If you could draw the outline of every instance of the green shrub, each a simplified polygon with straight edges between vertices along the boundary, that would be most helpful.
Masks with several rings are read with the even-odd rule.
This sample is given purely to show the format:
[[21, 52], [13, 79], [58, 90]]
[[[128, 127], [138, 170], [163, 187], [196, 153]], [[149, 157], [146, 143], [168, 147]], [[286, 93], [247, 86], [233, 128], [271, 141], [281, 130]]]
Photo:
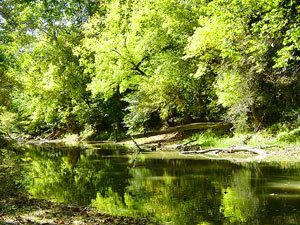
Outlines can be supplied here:
[[293, 130], [288, 132], [288, 131], [283, 132], [278, 135], [278, 140], [282, 142], [287, 142], [289, 143], [298, 142], [296, 141], [300, 140], [300, 128], [297, 128]]

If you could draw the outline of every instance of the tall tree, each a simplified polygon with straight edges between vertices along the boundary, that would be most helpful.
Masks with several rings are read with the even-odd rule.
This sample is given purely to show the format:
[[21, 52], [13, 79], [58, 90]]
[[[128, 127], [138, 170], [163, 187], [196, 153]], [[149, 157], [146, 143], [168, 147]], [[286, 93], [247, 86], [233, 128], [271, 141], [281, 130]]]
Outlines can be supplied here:
[[86, 61], [85, 65], [93, 71], [92, 81], [89, 87], [93, 94], [107, 99], [112, 98], [116, 93], [128, 102], [129, 114], [126, 115], [125, 121], [126, 125], [133, 129], [143, 129], [146, 121], [155, 113], [159, 114], [162, 120], [166, 120], [177, 115], [187, 120], [194, 116], [199, 116], [202, 111], [201, 102], [203, 87], [201, 79], [196, 79], [191, 75], [196, 69], [194, 60], [183, 60], [182, 58], [188, 37], [192, 35], [194, 27], [198, 25], [199, 12], [198, 7], [202, 7], [202, 1], [185, 1], [171, 0], [149, 1], [123, 1], [115, 0], [108, 4], [106, 17], [94, 16], [85, 26], [86, 37], [83, 43], [83, 48], [87, 52], [93, 52], [95, 56], [94, 62]]
[[83, 72], [83, 68], [79, 66], [79, 57], [74, 55], [73, 51], [78, 44], [81, 38], [81, 24], [84, 22], [99, 9], [100, 2], [56, 1], [49, 1], [45, 0], [37, 1], [19, 1], [7, 0], [0, 3], [3, 29], [11, 40], [8, 47], [15, 57], [15, 65], [10, 67], [9, 76], [13, 77], [23, 86], [14, 88], [13, 97], [14, 107], [24, 121], [25, 126], [28, 131], [35, 132], [45, 129], [49, 129], [62, 128], [73, 132], [79, 129], [88, 113], [89, 93], [86, 89], [86, 85], [90, 78], [82, 76]]
[[255, 127], [259, 128], [262, 123], [270, 123], [283, 117], [284, 113], [299, 108], [299, 94], [298, 90], [299, 84], [299, 70], [297, 65], [299, 58], [299, 39], [297, 35], [299, 31], [298, 21], [299, 17], [299, 6], [293, 1], [282, 1], [274, 0], [270, 1], [234, 0], [224, 2], [216, 0], [208, 4], [207, 11], [207, 16], [200, 18], [200, 25], [195, 32], [188, 45], [186, 58], [197, 58], [199, 62], [198, 73], [204, 73], [212, 68], [218, 75], [216, 86], [220, 104], [230, 109], [229, 114], [233, 120], [241, 123], [241, 118], [246, 121], [251, 117]]

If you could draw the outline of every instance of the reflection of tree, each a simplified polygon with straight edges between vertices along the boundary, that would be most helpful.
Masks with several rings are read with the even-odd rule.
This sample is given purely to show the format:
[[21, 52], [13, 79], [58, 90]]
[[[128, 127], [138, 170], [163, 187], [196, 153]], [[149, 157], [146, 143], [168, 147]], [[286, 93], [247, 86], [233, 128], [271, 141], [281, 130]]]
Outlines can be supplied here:
[[98, 191], [96, 199], [92, 201], [92, 206], [96, 207], [99, 211], [108, 213], [116, 215], [137, 216], [144, 215], [141, 211], [142, 209], [137, 203], [135, 200], [130, 194], [126, 193], [124, 194], [124, 198], [116, 192], [112, 191], [112, 189], [108, 188], [106, 192], [102, 196]]
[[[87, 205], [91, 203], [100, 211], [120, 215], [148, 217], [163, 224], [219, 224], [223, 223], [232, 224], [266, 224], [269, 220], [264, 220], [266, 211], [270, 215], [288, 202], [284, 199], [267, 198], [263, 193], [268, 192], [265, 185], [269, 181], [260, 177], [265, 174], [275, 182], [279, 175], [285, 175], [298, 174], [299, 168], [292, 170], [274, 166], [258, 164], [234, 164], [230, 162], [181, 159], [148, 159], [146, 155], [144, 160], [138, 162], [135, 168], [131, 167], [128, 157], [123, 157], [121, 152], [112, 155], [112, 150], [86, 150], [71, 148], [64, 150], [34, 147], [30, 149], [26, 154], [25, 160], [32, 159], [27, 164], [25, 172], [25, 183], [28, 191], [35, 197], [50, 199], [62, 202], [83, 204]], [[282, 221], [293, 217], [293, 221], [297, 221], [298, 217], [290, 208], [277, 217]], [[274, 219], [272, 224], [278, 224], [279, 219]]]
[[126, 193], [122, 194], [115, 192], [108, 188], [104, 194], [99, 193], [93, 203], [100, 211], [121, 215], [142, 216], [147, 216], [164, 224], [168, 222], [172, 224], [218, 224], [222, 221], [229, 224], [236, 223], [238, 224], [243, 223], [248, 224], [252, 222], [259, 224], [266, 206], [266, 200], [259, 196], [259, 188], [263, 184], [256, 181], [262, 173], [257, 166], [253, 165], [246, 169], [240, 166], [235, 166], [230, 163], [221, 162], [202, 162], [202, 166], [195, 162], [180, 160], [169, 160], [167, 163], [149, 162], [145, 160], [145, 167], [137, 167], [129, 170], [133, 178], [130, 180], [130, 184], [126, 189]]
[[[208, 220], [212, 223], [216, 218], [220, 218], [221, 214], [216, 210], [219, 204], [220, 189], [211, 180], [204, 176], [199, 175], [207, 172], [205, 168], [200, 172], [198, 177], [188, 177], [184, 174], [189, 172], [184, 169], [188, 164], [180, 162], [183, 164], [178, 168], [164, 168], [163, 170], [154, 172], [149, 177], [149, 170], [144, 170], [145, 174], [143, 178], [139, 174], [143, 173], [143, 171], [134, 171], [138, 175], [130, 187], [132, 192], [138, 192], [136, 195], [144, 209], [159, 221], [164, 223], [179, 224], [195, 224], [195, 222], [202, 222]], [[147, 194], [148, 194], [148, 198], [142, 198]], [[196, 167], [197, 173], [199, 168]]]
[[27, 188], [29, 193], [38, 198], [51, 199], [61, 202], [83, 204], [88, 205], [91, 199], [95, 198], [97, 191], [104, 192], [107, 187], [119, 187], [114, 183], [118, 182], [123, 187], [125, 187], [124, 178], [117, 181], [116, 176], [120, 175], [126, 177], [128, 172], [124, 169], [120, 169], [118, 164], [111, 163], [111, 160], [102, 158], [100, 154], [88, 154], [77, 148], [70, 148], [64, 151], [63, 150], [39, 148], [35, 147], [30, 149], [27, 154], [32, 160], [27, 166], [26, 177], [27, 175]]
[[[154, 220], [162, 223], [179, 224], [189, 224], [202, 223], [206, 221], [214, 224], [218, 222], [223, 216], [219, 211], [221, 192], [221, 184], [215, 180], [223, 180], [222, 173], [220, 173], [220, 169], [213, 164], [201, 165], [196, 163], [193, 165], [183, 160], [171, 160], [166, 164], [160, 161], [161, 165], [156, 162], [145, 162], [151, 169], [143, 167], [136, 167], [130, 170], [132, 177], [130, 184], [126, 189], [128, 191], [122, 195], [115, 193], [108, 189], [105, 195], [98, 194], [96, 199], [93, 201], [93, 205], [101, 211], [120, 215], [141, 216], [147, 216]], [[209, 173], [213, 173], [213, 177], [204, 176]], [[186, 174], [199, 174], [195, 177]]]
[[5, 149], [0, 149], [0, 201], [1, 203], [1, 199], [6, 199], [17, 195], [19, 191], [23, 191], [22, 186], [21, 184], [20, 186], [20, 181], [22, 178], [20, 170], [22, 169], [20, 165], [22, 159], [22, 155], [17, 154], [22, 152], [17, 150], [18, 149], [13, 150], [9, 148]]
[[249, 170], [241, 170], [233, 174], [233, 178], [229, 187], [223, 190], [223, 194], [222, 203], [220, 209], [224, 216], [229, 219], [230, 223], [241, 222], [246, 223], [244, 222], [250, 221], [251, 217], [254, 217], [258, 214], [256, 214], [259, 210], [260, 205], [259, 204], [259, 200], [257, 196], [254, 192], [251, 185], [251, 175], [253, 173]]

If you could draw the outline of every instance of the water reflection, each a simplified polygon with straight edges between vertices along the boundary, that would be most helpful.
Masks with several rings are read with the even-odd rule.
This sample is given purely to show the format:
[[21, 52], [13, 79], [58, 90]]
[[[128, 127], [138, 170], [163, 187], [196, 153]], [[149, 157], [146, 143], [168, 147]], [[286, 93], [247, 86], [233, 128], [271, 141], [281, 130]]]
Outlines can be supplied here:
[[148, 217], [163, 224], [284, 224], [300, 224], [300, 168], [299, 163], [263, 163], [259, 164], [239, 163], [232, 163], [228, 161], [221, 161], [201, 160], [197, 158], [180, 158], [170, 153], [159, 153], [143, 154], [143, 160], [138, 161], [134, 168], [130, 163], [132, 157], [126, 154], [126, 149], [97, 145], [97, 149], [85, 149], [76, 147], [62, 148], [46, 147], [48, 148], [31, 147], [22, 155], [26, 162], [22, 177], [22, 181], [28, 192], [36, 198], [50, 199], [58, 202], [75, 203], [81, 205], [92, 205], [100, 211], [120, 215]]
[[[127, 186], [128, 169], [122, 165], [122, 162], [126, 163], [127, 159], [125, 158], [119, 158], [114, 162], [108, 158], [106, 159], [102, 156], [108, 153], [105, 149], [100, 155], [93, 151], [86, 151], [79, 148], [71, 148], [63, 151], [56, 148], [48, 148], [32, 147], [26, 152], [26, 156], [32, 159], [31, 160], [26, 167], [27, 188], [29, 193], [38, 198], [50, 199], [58, 202], [75, 203], [82, 205], [89, 205], [92, 199], [96, 198], [97, 192], [104, 193], [107, 187], [112, 187], [115, 191], [119, 191], [122, 186]], [[118, 180], [118, 189], [115, 189], [116, 180]], [[120, 177], [123, 179], [118, 179]]]
[[20, 171], [21, 170], [20, 166], [22, 163], [22, 157], [17, 154], [20, 152], [9, 150], [11, 149], [0, 149], [0, 215], [1, 213], [2, 205], [2, 201], [6, 199], [8, 199], [14, 196], [17, 196], [19, 191], [23, 191], [21, 183], [22, 183], [22, 178], [23, 178]]
[[251, 179], [252, 171], [242, 169], [234, 174], [231, 179], [229, 187], [223, 190], [223, 197], [222, 197], [220, 210], [224, 215], [232, 224], [237, 222], [241, 223], [245, 223], [248, 221], [252, 221], [260, 210], [264, 210], [259, 203], [259, 199], [256, 194], [255, 190], [251, 184]]

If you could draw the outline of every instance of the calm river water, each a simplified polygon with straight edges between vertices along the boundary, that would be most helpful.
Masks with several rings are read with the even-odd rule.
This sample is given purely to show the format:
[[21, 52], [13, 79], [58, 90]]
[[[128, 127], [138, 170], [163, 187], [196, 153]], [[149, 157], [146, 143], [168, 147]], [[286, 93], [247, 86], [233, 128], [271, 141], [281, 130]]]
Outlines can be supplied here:
[[[80, 147], [33, 147], [29, 147], [21, 157], [22, 166], [20, 183], [25, 187], [27, 193], [35, 197], [60, 202], [82, 205], [91, 205], [97, 208], [100, 212], [137, 217], [146, 217], [163, 224], [192, 225], [227, 224], [300, 224], [300, 163], [282, 161], [278, 162], [246, 163], [236, 163], [228, 161], [200, 159], [200, 157], [180, 156], [176, 153], [164, 152], [145, 153], [141, 154], [134, 168], [132, 164], [133, 157], [124, 147], [95, 143]], [[0, 189], [6, 188], [0, 183]]]

